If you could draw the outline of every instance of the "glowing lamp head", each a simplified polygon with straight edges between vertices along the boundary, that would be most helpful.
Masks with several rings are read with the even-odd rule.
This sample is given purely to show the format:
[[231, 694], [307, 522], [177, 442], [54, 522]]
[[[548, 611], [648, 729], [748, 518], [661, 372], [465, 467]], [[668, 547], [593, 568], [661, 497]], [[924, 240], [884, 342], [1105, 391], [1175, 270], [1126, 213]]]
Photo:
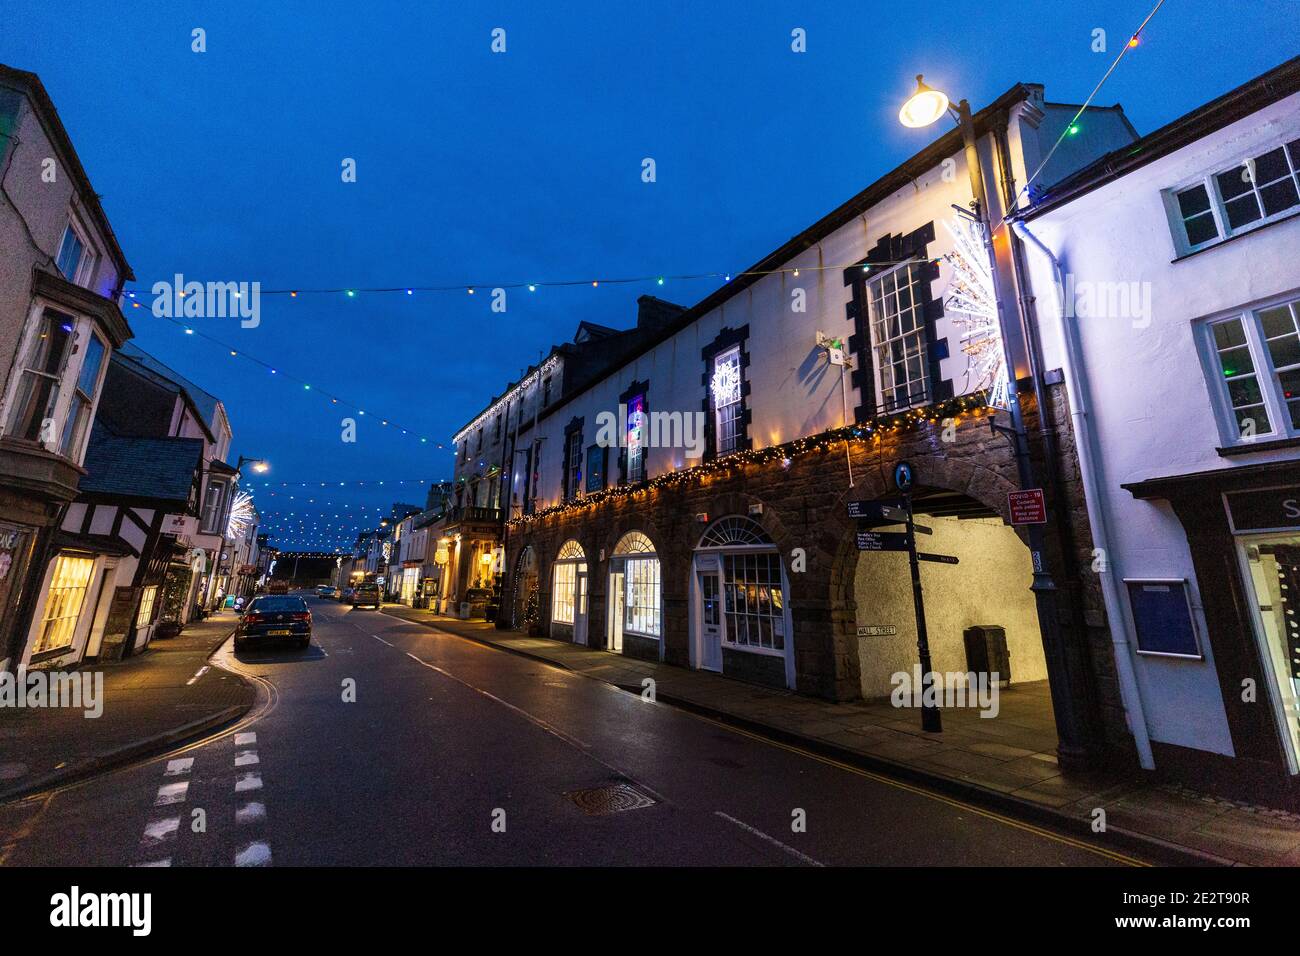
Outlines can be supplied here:
[[949, 106], [949, 100], [945, 93], [925, 85], [922, 75], [917, 74], [917, 90], [903, 104], [899, 113], [900, 123], [909, 128], [921, 128], [932, 124], [944, 115]]
[[258, 461], [252, 464], [253, 471], [260, 474], [265, 473], [269, 470], [269, 465], [264, 461]]

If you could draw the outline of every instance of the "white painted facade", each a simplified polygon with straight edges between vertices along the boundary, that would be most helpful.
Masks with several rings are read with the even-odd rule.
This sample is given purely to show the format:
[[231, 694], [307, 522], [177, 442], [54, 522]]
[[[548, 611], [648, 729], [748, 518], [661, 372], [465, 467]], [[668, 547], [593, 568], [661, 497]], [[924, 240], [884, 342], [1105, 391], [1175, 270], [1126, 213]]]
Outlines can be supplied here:
[[[1081, 370], [1087, 381], [1088, 417], [1101, 450], [1097, 472], [1111, 539], [1109, 573], [1119, 578], [1186, 579], [1203, 659], [1180, 659], [1131, 652], [1150, 739], [1227, 756], [1235, 755], [1201, 598], [1206, 589], [1223, 587], [1221, 581], [1198, 581], [1185, 530], [1166, 501], [1137, 499], [1120, 485], [1153, 478], [1238, 468], [1267, 461], [1294, 461], [1300, 477], [1300, 447], [1224, 456], [1218, 450], [1237, 441], [1205, 324], [1300, 295], [1300, 210], [1254, 226], [1191, 254], [1172, 193], [1300, 137], [1300, 95], [1292, 95], [1028, 220], [1027, 227], [1059, 260], [1077, 315]], [[1057, 280], [1048, 257], [1030, 246], [1026, 253], [1039, 316], [1047, 369], [1060, 368], [1069, 361], [1060, 334]], [[1085, 315], [1079, 296], [1096, 291], [1095, 283], [1131, 283], [1151, 309], [1107, 310]]]

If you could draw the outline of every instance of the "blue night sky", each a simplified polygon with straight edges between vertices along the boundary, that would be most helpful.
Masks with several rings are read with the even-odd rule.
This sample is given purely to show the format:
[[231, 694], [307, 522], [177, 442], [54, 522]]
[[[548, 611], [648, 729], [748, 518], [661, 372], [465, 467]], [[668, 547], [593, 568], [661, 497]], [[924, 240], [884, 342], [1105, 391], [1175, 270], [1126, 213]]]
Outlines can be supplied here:
[[[978, 108], [1020, 80], [1045, 83], [1049, 101], [1082, 102], [1155, 0], [1091, 0], [1087, 3], [954, 1], [907, 6], [870, 2], [605, 3], [167, 2], [66, 3], [55, 0], [5, 0], [0, 61], [42, 76], [143, 288], [181, 271], [189, 279], [252, 281], [274, 288], [458, 285], [742, 270], [929, 142], [936, 131], [905, 131], [895, 117], [917, 74]], [[340, 408], [142, 310], [128, 310], [137, 343], [225, 401], [235, 431], [233, 453], [268, 457], [274, 481], [333, 481], [332, 489], [260, 489], [256, 501], [266, 511], [292, 506], [308, 525], [341, 524], [349, 541], [359, 525], [331, 516], [401, 500], [424, 502], [423, 482], [451, 476], [450, 436], [552, 342], [570, 338], [580, 319], [627, 327], [645, 291], [689, 306], [711, 291], [717, 279], [511, 292], [505, 315], [490, 312], [487, 292], [263, 297], [261, 327], [246, 330], [230, 319], [199, 320], [197, 328], [366, 409], [355, 445], [341, 442]], [[1251, 0], [1226, 7], [1222, 0], [1169, 0], [1095, 101], [1121, 104], [1143, 134], [1294, 55], [1298, 0]], [[279, 545], [339, 543], [323, 531], [304, 537], [280, 535]], [[1091, 31], [1107, 29], [1110, 53], [1091, 52]], [[494, 27], [508, 31], [505, 55], [489, 51]], [[807, 30], [808, 53], [791, 53], [790, 32]], [[341, 182], [342, 158], [357, 159], [357, 183]], [[642, 158], [656, 159], [658, 182], [641, 183]], [[190, 52], [194, 27], [206, 29], [207, 53]], [[339, 480], [386, 481], [384, 488], [338, 488]], [[382, 416], [413, 434], [377, 424]]]

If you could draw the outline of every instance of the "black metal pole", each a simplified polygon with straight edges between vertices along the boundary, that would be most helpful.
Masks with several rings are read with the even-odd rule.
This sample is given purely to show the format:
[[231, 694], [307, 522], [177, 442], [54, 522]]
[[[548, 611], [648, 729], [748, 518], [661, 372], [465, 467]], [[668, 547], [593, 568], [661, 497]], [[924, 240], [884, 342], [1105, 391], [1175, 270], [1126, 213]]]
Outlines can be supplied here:
[[942, 732], [941, 712], [932, 699], [931, 689], [934, 679], [929, 648], [922, 585], [916, 547], [911, 493], [903, 495], [908, 520], [906, 525], [907, 545], [917, 632], [917, 645], [922, 681], [922, 727], [924, 731], [937, 733]]
[[[1030, 524], [1025, 528], [1032, 562], [1032, 590], [1045, 653], [1058, 739], [1058, 754], [1064, 764], [1076, 766], [1086, 762], [1087, 751], [1081, 717], [1072, 701], [1065, 699], [1071, 688], [1070, 664], [1061, 633], [1056, 585], [1047, 566], [1045, 537], [1042, 525]], [[1010, 434], [1020, 488], [1025, 489], [1039, 487], [1030, 453], [1028, 435], [1025, 427], [1002, 292], [999, 267], [989, 215], [988, 195], [978, 152], [975, 124], [967, 100], [962, 100], [958, 106], [959, 126], [962, 132], [977, 219], [983, 231], [997, 306], [997, 318], [1003, 346], [1003, 358], [1008, 384], [1008, 410], [1010, 421]], [[1040, 416], [1046, 413], [1041, 406], [1037, 411]]]

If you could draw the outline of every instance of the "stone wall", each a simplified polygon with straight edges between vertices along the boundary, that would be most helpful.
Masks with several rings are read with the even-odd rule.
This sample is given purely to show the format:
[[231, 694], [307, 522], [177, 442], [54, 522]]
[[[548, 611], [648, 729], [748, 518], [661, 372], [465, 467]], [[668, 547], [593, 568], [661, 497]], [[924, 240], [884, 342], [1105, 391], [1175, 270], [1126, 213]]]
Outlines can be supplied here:
[[[893, 495], [892, 469], [903, 458], [916, 465], [919, 489], [944, 489], [966, 495], [1007, 519], [1007, 493], [1018, 486], [1015, 461], [1008, 439], [990, 430], [985, 414], [962, 413], [948, 430], [940, 423], [921, 421], [851, 444], [847, 462], [844, 444], [802, 452], [792, 448], [790, 459], [741, 463], [728, 473], [703, 474], [698, 481], [655, 487], [515, 525], [507, 532], [507, 567], [513, 568], [523, 546], [532, 544], [538, 555], [542, 634], [549, 631], [552, 565], [563, 541], [576, 538], [587, 554], [589, 581], [589, 645], [600, 648], [606, 641], [608, 559], [622, 534], [639, 530], [652, 540], [662, 565], [664, 660], [689, 667], [689, 577], [693, 551], [708, 522], [727, 515], [749, 515], [751, 506], [761, 506], [761, 513], [750, 516], [771, 536], [781, 554], [789, 582], [797, 691], [835, 701], [860, 697], [855, 576], [859, 554], [855, 542], [856, 522], [847, 515], [846, 501]], [[1061, 644], [1070, 686], [1052, 691], [1078, 699], [1092, 743], [1123, 754], [1132, 750], [1118, 693], [1098, 584], [1093, 573], [1079, 574], [1064, 558], [1067, 551], [1085, 572], [1091, 567], [1091, 545], [1062, 395], [1054, 394], [1048, 419], [1062, 428], [1063, 478], [1059, 488], [1045, 481], [1050, 509], [1061, 508], [1069, 534], [1063, 549], [1060, 523], [1047, 525], [1046, 559], [1058, 586]], [[1040, 440], [1031, 397], [1027, 414], [1032, 446]], [[514, 581], [505, 581], [507, 606]], [[793, 569], [797, 556], [805, 570]]]

